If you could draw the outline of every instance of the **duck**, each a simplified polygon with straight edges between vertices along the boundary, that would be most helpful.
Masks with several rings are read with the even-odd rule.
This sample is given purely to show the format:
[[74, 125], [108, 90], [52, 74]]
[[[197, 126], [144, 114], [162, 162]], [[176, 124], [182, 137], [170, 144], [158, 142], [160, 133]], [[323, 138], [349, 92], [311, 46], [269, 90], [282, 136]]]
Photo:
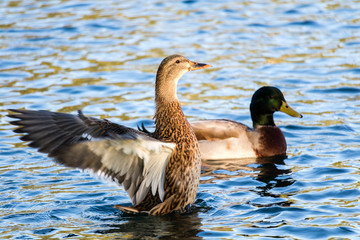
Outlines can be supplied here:
[[272, 86], [265, 86], [260, 88], [253, 94], [250, 106], [250, 110], [253, 127], [253, 129], [239, 122], [226, 119], [202, 120], [191, 122], [191, 125], [199, 143], [202, 160], [215, 160], [238, 159], [256, 159], [272, 157], [286, 157], [287, 143], [284, 135], [280, 128], [276, 126], [273, 118], [274, 112], [279, 111], [283, 112], [293, 117], [302, 118], [302, 115], [289, 106], [285, 99], [283, 94], [280, 89]]
[[195, 200], [199, 185], [201, 166], [201, 161], [198, 143], [194, 133], [182, 110], [177, 94], [177, 82], [186, 73], [190, 71], [212, 67], [208, 64], [193, 62], [183, 56], [176, 54], [164, 58], [157, 69], [155, 85], [155, 131], [151, 136], [132, 128], [103, 119], [85, 116], [81, 110], [74, 114], [37, 110], [9, 109], [12, 113], [7, 116], [16, 120], [9, 122], [17, 127], [13, 132], [24, 134], [20, 139], [29, 142], [28, 146], [35, 148], [42, 153], [46, 153], [58, 163], [66, 166], [90, 171], [123, 187], [131, 199], [132, 206], [115, 205], [114, 207], [126, 213], [143, 213], [151, 215], [163, 215], [175, 212], [185, 213]]

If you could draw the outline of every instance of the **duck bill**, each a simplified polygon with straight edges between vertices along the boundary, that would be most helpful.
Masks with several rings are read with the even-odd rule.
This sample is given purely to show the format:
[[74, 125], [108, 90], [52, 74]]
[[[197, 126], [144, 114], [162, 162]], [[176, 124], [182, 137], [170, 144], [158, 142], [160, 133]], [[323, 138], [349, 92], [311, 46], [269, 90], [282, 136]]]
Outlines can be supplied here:
[[293, 109], [284, 101], [282, 101], [282, 104], [280, 108], [280, 111], [285, 113], [293, 117], [303, 118], [301, 117], [304, 117], [299, 113]]
[[203, 63], [199, 63], [190, 61], [190, 70], [188, 71], [195, 71], [193, 70], [203, 69], [207, 68], [212, 67], [211, 65]]

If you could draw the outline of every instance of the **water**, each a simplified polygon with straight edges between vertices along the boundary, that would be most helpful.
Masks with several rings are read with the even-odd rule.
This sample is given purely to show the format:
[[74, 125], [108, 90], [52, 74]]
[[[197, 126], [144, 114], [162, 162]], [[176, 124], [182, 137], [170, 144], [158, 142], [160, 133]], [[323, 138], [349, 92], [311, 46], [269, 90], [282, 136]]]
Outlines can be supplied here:
[[[41, 1], [29, 0], [17, 1], [1, 0], [0, 5], [0, 233], [1, 239], [41, 239], [45, 238], [96, 239], [167, 239], [171, 238], [188, 239], [355, 239], [360, 238], [359, 185], [360, 161], [360, 79], [360, 1], [253, 1], [154, 1], [93, 1], [59, 0]], [[111, 207], [115, 204], [129, 204], [130, 200], [123, 190], [79, 171], [59, 166], [45, 156], [28, 147], [12, 132], [6, 116], [8, 108], [44, 109], [72, 113], [81, 108], [88, 115], [104, 118], [133, 127], [142, 121], [150, 121], [154, 112], [154, 75], [161, 58], [174, 53], [180, 53], [195, 61], [213, 64], [213, 68], [186, 74], [180, 81], [178, 93], [185, 113], [190, 120], [217, 118], [228, 118], [251, 125], [248, 108], [252, 93], [261, 86], [272, 85], [279, 87], [292, 107], [304, 115], [304, 119], [295, 119], [281, 113], [275, 115], [276, 122], [286, 135], [288, 146], [288, 159], [274, 162], [239, 161], [213, 164], [213, 168], [203, 173], [196, 203], [191, 214], [156, 217], [126, 215]]]

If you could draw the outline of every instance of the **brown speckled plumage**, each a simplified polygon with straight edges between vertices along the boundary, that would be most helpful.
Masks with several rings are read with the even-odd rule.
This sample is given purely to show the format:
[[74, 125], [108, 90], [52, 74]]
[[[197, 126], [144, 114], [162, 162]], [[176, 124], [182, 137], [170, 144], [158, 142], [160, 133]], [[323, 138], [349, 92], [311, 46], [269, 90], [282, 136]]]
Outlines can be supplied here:
[[177, 144], [173, 153], [169, 159], [165, 172], [165, 180], [164, 185], [166, 201], [162, 202], [158, 196], [153, 196], [149, 192], [143, 202], [135, 207], [139, 212], [151, 209], [149, 213], [155, 215], [165, 214], [176, 210], [183, 212], [188, 205], [194, 202], [199, 184], [201, 165], [200, 154], [196, 137], [183, 113], [179, 102], [166, 103], [162, 102], [158, 102], [155, 117], [155, 123], [156, 127], [155, 132], [151, 134], [154, 138], [167, 142], [174, 142]]
[[200, 171], [201, 167], [200, 153], [198, 147], [198, 143], [189, 123], [186, 119], [181, 109], [180, 103], [176, 102], [165, 104], [158, 107], [155, 117], [156, 129], [154, 133], [154, 137], [165, 141], [177, 142], [177, 145], [173, 154], [170, 158], [166, 168], [165, 185], [165, 198], [173, 198], [172, 202], [168, 202], [172, 206], [166, 208], [175, 208], [183, 211], [184, 207], [194, 202], [199, 184]]
[[103, 120], [84, 116], [81, 111], [76, 115], [44, 111], [18, 110], [10, 110], [16, 113], [8, 116], [19, 120], [10, 123], [21, 127], [13, 130], [18, 133], [27, 133], [21, 139], [25, 141], [30, 141], [29, 146], [34, 147], [54, 158], [58, 162], [67, 166], [90, 170], [123, 186], [133, 201], [133, 207], [115, 206], [120, 210], [133, 213], [146, 212], [152, 215], [161, 215], [177, 211], [183, 212], [188, 205], [194, 202], [199, 184], [200, 170], [201, 165], [197, 139], [183, 113], [176, 95], [177, 82], [184, 73], [193, 70], [210, 67], [210, 65], [192, 62], [179, 55], [173, 55], [164, 59], [160, 65], [157, 73], [155, 94], [156, 108], [155, 118], [156, 122], [156, 131], [152, 134], [146, 134], [130, 128]]

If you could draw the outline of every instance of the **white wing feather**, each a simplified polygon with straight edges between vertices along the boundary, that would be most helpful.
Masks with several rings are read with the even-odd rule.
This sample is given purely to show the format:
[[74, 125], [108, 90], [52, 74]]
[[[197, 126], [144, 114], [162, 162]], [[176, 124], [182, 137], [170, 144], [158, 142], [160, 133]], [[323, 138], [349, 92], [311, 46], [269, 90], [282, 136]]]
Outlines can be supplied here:
[[164, 194], [165, 169], [169, 159], [176, 145], [175, 143], [167, 143], [146, 137], [140, 136], [136, 139], [109, 139], [80, 143], [87, 145], [89, 150], [101, 158], [102, 168], [97, 171], [98, 175], [102, 174], [102, 169], [107, 169], [115, 173], [115, 176], [125, 176], [123, 182], [118, 182], [119, 185], [126, 181], [130, 181], [130, 186], [126, 190], [131, 198], [134, 205], [136, 205], [142, 202], [150, 189], [154, 196], [158, 192], [161, 200], [163, 200]]

